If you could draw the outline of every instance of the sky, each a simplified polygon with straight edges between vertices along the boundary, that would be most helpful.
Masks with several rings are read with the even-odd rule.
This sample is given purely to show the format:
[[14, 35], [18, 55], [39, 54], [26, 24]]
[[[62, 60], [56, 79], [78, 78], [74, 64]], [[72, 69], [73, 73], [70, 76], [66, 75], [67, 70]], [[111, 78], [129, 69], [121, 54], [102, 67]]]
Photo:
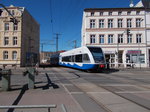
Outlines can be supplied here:
[[[14, 5], [15, 6], [21, 7], [25, 7], [28, 11], [40, 25], [40, 50], [42, 50], [41, 47], [42, 43], [43, 45], [43, 51], [56, 51], [56, 34], [59, 34], [58, 45], [58, 50], [69, 50], [74, 48], [74, 44], [73, 42], [75, 39], [77, 43], [77, 47], [81, 47], [81, 34], [82, 20], [83, 12], [85, 8], [112, 8], [125, 7], [129, 7], [130, 1], [131, 0], [0, 0], [0, 4], [2, 4], [6, 6]], [[141, 0], [133, 0], [134, 5], [135, 4]]]

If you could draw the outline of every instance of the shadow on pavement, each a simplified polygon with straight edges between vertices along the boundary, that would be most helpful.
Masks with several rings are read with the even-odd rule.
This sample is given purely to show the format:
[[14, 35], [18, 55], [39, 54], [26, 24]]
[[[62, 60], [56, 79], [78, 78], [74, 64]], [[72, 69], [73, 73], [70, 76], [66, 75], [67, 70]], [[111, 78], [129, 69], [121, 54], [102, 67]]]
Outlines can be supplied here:
[[[19, 95], [12, 105], [17, 105], [21, 99], [24, 94], [25, 94], [26, 90], [28, 90], [28, 85], [26, 83], [22, 88], [20, 94]], [[14, 112], [15, 109], [14, 108], [10, 108], [10, 110], [9, 108], [7, 112]]]
[[115, 72], [119, 72], [119, 69], [106, 69], [100, 72], [108, 74]]
[[[35, 89], [42, 88], [44, 90], [49, 89], [49, 87], [53, 87], [54, 89], [58, 89], [60, 87], [58, 85], [52, 82], [47, 73], [45, 73], [45, 74], [47, 78], [47, 84], [45, 86], [35, 87]], [[40, 83], [39, 81], [38, 83]]]

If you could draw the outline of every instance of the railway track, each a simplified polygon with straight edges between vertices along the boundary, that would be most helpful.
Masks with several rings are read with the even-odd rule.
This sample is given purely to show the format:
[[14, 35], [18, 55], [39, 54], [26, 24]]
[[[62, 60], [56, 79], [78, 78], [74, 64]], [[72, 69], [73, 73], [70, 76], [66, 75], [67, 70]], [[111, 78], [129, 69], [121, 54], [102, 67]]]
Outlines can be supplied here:
[[[129, 102], [134, 104], [138, 106], [143, 108], [144, 109], [148, 112], [150, 110], [149, 106], [144, 105], [131, 99], [127, 96], [125, 96], [121, 94], [118, 92], [113, 91], [113, 89], [116, 90], [116, 89], [117, 88], [113, 87], [110, 89], [105, 86], [101, 86], [100, 84], [94, 84], [92, 80], [91, 82], [90, 79], [85, 78], [84, 75], [93, 76], [95, 76], [99, 78], [102, 77], [95, 74], [82, 72], [80, 71], [66, 68], [62, 68], [60, 69], [54, 70], [54, 72], [58, 75], [56, 75], [59, 79], [60, 75], [62, 77], [63, 75], [63, 78], [70, 81], [70, 84], [74, 85], [76, 88], [80, 89], [80, 91], [89, 97], [94, 101], [102, 108], [103, 108], [104, 111], [109, 112], [113, 112], [112, 110], [99, 101], [92, 97], [94, 96], [91, 95], [87, 93], [91, 93], [89, 92], [88, 92], [78, 86], [78, 84], [72, 80], [68, 80], [70, 79], [66, 77], [70, 75], [71, 75], [71, 74], [75, 76], [77, 79], [74, 80], [82, 80], [95, 85], [108, 91], [106, 92], [113, 94], [126, 100]], [[108, 77], [111, 78], [108, 80], [110, 80], [113, 78], [111, 77], [112, 78]], [[65, 75], [68, 74], [67, 76]], [[119, 79], [122, 80], [124, 79]], [[64, 73], [66, 74], [63, 74]]]

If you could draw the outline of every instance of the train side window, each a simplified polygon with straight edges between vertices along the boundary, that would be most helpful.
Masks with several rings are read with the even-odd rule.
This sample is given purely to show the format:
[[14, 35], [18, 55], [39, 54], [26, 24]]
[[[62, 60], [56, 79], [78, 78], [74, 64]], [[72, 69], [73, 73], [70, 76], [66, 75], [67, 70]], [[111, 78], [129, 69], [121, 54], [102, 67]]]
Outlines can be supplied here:
[[76, 56], [72, 55], [72, 60], [70, 61], [75, 62], [75, 57]]
[[62, 58], [62, 61], [67, 62], [68, 58], [66, 56]]
[[68, 56], [68, 62], [69, 62], [73, 61], [71, 60], [71, 56]]
[[64, 56], [66, 57], [62, 57], [62, 61], [67, 62], [71, 62], [71, 56]]
[[89, 63], [90, 61], [88, 54], [83, 54], [83, 62], [85, 63]]
[[82, 62], [82, 54], [78, 54], [80, 55], [75, 55], [75, 62]]
[[65, 61], [65, 57], [62, 57], [62, 61], [66, 62]]

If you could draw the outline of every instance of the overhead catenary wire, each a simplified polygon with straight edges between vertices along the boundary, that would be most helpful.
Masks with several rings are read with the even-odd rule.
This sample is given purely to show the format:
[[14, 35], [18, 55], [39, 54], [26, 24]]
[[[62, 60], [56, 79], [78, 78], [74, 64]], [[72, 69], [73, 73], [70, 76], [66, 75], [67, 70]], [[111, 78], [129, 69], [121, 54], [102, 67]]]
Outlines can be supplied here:
[[72, 13], [68, 15], [63, 23], [64, 24], [63, 27], [65, 24], [65, 28], [63, 28], [62, 32], [63, 32], [68, 29], [68, 26], [70, 26], [70, 22], [73, 22], [71, 21], [72, 19], [70, 18], [76, 17], [77, 17], [77, 16], [79, 13], [81, 9], [81, 7], [85, 7], [84, 6], [87, 1], [88, 0], [78, 0], [80, 1], [77, 0], [76, 4], [77, 3], [77, 5], [75, 5], [75, 9], [74, 7], [72, 7], [68, 10], [72, 10], [71, 9], [73, 10], [69, 12], [73, 12]]
[[50, 18], [51, 25], [52, 35], [53, 38], [54, 31], [53, 20], [53, 12], [52, 8], [53, 10], [52, 5], [52, 0], [50, 0], [50, 16], [51, 20]]

